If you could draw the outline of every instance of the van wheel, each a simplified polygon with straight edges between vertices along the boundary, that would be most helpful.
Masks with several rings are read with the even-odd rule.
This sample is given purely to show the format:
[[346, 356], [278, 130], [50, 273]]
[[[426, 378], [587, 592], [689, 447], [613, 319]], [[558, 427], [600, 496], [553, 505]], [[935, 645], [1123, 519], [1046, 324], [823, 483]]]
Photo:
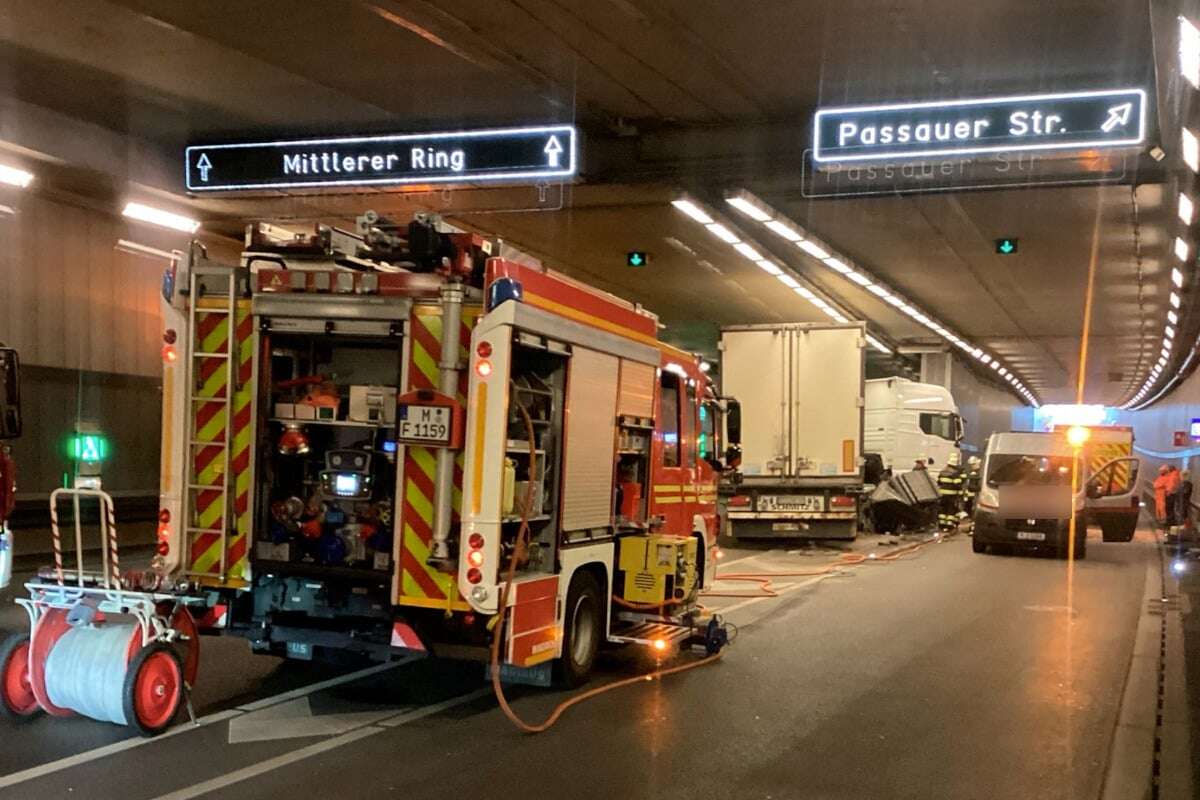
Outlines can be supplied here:
[[556, 664], [559, 682], [570, 688], [580, 686], [589, 679], [602, 636], [603, 618], [600, 589], [596, 578], [589, 572], [577, 571], [572, 578], [568, 591], [564, 617], [564, 639], [563, 654]]
[[986, 544], [982, 542], [977, 539], [972, 539], [972, 549], [974, 553], [986, 553], [987, 548]]

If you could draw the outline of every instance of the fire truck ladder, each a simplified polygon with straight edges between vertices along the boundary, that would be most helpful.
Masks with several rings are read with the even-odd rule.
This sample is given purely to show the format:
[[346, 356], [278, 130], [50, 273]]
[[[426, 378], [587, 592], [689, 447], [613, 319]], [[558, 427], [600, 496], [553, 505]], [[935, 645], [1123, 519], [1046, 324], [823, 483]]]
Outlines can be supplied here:
[[[234, 516], [234, 506], [230, 483], [233, 417], [233, 398], [238, 388], [236, 320], [238, 272], [232, 268], [194, 265], [191, 271], [189, 289], [189, 334], [187, 343], [189, 446], [185, 466], [185, 557], [191, 565], [194, 536], [212, 534], [219, 536], [220, 557], [218, 574], [221, 584], [227, 580], [228, 532]], [[200, 315], [224, 315], [227, 329], [224, 351], [204, 352], [199, 335]], [[197, 497], [200, 492], [218, 492], [222, 508], [220, 528], [198, 527]], [[216, 483], [200, 485], [195, 468], [198, 450], [213, 447], [221, 449], [219, 457], [221, 465]], [[224, 415], [223, 431], [218, 438], [203, 439], [196, 423], [199, 406], [222, 405], [220, 413]], [[225, 370], [223, 394], [203, 395], [202, 366], [219, 361], [218, 370]], [[224, 295], [228, 302], [222, 307], [201, 304], [206, 294], [212, 296]], [[211, 571], [200, 572], [188, 570], [183, 573], [190, 577], [213, 578]], [[215, 293], [209, 283], [215, 283], [218, 289]], [[226, 287], [223, 293], [219, 291], [222, 281]]]

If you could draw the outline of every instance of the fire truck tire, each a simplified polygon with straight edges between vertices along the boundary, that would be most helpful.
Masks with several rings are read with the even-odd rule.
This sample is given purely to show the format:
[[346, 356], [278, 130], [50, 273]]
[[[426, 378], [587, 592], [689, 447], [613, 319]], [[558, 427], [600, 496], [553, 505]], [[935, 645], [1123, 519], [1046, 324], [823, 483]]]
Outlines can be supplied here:
[[164, 731], [171, 725], [182, 703], [184, 690], [183, 667], [178, 654], [167, 643], [155, 642], [140, 649], [129, 663], [123, 689], [123, 703], [126, 722], [145, 736], [154, 736]]
[[7, 718], [20, 721], [29, 719], [36, 715], [40, 707], [30, 685], [29, 664], [30, 636], [26, 634], [15, 634], [8, 637], [0, 647], [0, 714]]
[[586, 570], [579, 570], [573, 575], [568, 591], [564, 617], [564, 640], [563, 654], [556, 664], [559, 682], [570, 688], [578, 687], [588, 681], [601, 640], [603, 625], [601, 589], [594, 575]]

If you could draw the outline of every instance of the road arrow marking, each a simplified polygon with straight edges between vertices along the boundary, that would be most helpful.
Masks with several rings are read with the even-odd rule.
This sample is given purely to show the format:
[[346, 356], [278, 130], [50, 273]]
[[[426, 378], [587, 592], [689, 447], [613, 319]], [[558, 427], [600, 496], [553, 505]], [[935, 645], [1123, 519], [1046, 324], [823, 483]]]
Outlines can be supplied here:
[[197, 169], [199, 170], [202, 181], [207, 182], [209, 179], [209, 172], [213, 166], [206, 153], [202, 153], [196, 165]]
[[1132, 111], [1133, 102], [1127, 102], [1108, 109], [1108, 117], [1101, 127], [1101, 130], [1107, 133], [1115, 129], [1118, 125], [1123, 127], [1128, 124]]
[[559, 141], [557, 136], [551, 136], [544, 148], [543, 152], [547, 155], [548, 161], [548, 166], [552, 168], [559, 168], [560, 155], [563, 151], [563, 146]]

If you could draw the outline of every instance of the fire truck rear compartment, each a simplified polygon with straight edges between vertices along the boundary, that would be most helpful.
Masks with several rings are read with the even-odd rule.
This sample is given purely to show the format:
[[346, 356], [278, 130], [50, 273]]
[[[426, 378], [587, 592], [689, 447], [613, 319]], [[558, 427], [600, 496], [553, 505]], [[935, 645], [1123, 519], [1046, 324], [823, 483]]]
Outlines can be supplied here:
[[344, 647], [360, 652], [388, 644], [396, 479], [395, 399], [400, 380], [401, 336], [345, 336], [328, 333], [273, 333], [268, 329], [263, 346], [265, 375], [261, 408], [265, 419], [258, 448], [258, 535], [252, 555], [255, 583], [251, 638], [257, 650], [280, 650], [291, 657], [312, 658], [314, 647], [331, 650]]

